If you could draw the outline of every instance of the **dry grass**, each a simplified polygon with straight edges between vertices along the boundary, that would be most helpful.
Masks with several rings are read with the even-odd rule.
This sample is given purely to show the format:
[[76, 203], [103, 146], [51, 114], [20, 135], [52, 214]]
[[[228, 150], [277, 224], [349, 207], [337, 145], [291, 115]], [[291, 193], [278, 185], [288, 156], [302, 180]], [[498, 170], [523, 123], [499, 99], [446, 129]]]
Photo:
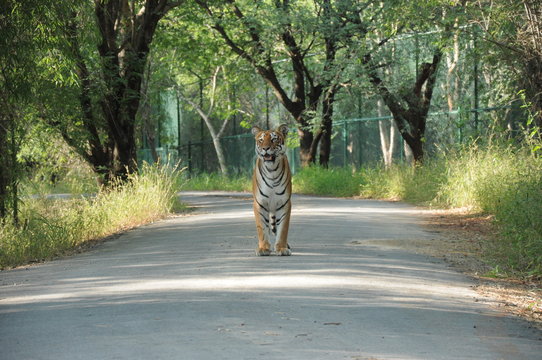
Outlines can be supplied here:
[[0, 268], [12, 267], [31, 262], [43, 261], [63, 254], [81, 246], [88, 242], [108, 236], [162, 218], [174, 210], [178, 202], [177, 192], [179, 188], [176, 172], [167, 167], [153, 166], [145, 166], [141, 173], [131, 176], [127, 182], [117, 184], [111, 188], [103, 189], [94, 197], [81, 197], [69, 199], [53, 199], [45, 197], [26, 200], [21, 214], [22, 226], [16, 227], [8, 222], [0, 227]]

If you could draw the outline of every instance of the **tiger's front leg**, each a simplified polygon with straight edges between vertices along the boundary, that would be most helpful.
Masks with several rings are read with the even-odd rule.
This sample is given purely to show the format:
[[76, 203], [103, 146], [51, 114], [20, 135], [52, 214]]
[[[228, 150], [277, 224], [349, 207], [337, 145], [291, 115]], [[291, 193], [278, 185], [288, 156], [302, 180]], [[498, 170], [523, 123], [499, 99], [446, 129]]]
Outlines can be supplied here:
[[269, 215], [258, 205], [257, 201], [254, 201], [253, 208], [256, 222], [258, 241], [258, 248], [255, 253], [259, 256], [269, 256], [271, 253], [269, 238]]
[[291, 251], [287, 241], [288, 235], [289, 226], [291, 209], [291, 203], [290, 201], [283, 207], [282, 211], [275, 213], [276, 229], [276, 239], [275, 248], [277, 255], [284, 256], [291, 256]]

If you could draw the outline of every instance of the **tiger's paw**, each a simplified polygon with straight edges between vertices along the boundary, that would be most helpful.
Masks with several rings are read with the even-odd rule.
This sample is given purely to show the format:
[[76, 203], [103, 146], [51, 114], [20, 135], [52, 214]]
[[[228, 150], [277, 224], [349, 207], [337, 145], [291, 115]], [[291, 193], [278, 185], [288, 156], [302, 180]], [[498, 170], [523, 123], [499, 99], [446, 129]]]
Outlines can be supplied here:
[[268, 249], [257, 249], [256, 251], [256, 255], [259, 256], [269, 256], [271, 253], [272, 252]]
[[291, 248], [284, 248], [282, 249], [277, 249], [277, 251], [276, 252], [278, 256], [290, 256], [292, 253], [290, 249]]

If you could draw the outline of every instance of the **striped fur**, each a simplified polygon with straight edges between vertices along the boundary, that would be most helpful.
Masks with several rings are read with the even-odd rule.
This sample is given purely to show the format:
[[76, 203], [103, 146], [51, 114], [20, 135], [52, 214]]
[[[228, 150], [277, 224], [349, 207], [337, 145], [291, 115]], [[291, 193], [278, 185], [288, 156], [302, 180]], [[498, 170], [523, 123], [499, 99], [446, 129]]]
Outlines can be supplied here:
[[255, 149], [257, 156], [252, 182], [253, 188], [254, 210], [258, 239], [258, 248], [256, 252], [258, 256], [266, 256], [271, 254], [270, 240], [275, 237], [275, 250], [278, 255], [287, 256], [292, 254], [287, 241], [291, 209], [291, 174], [288, 160], [285, 154], [285, 138], [288, 132], [288, 125], [282, 124], [274, 130], [265, 131], [257, 127], [252, 127], [252, 133], [255, 137], [256, 144]]

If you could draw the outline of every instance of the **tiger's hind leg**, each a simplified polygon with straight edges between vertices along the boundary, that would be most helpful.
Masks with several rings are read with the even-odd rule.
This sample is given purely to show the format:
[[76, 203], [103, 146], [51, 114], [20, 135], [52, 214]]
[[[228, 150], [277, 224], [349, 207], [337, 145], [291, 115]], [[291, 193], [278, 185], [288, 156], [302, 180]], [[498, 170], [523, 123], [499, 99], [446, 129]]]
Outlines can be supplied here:
[[269, 214], [265, 214], [258, 206], [256, 202], [254, 202], [254, 211], [256, 222], [258, 241], [258, 247], [256, 250], [256, 255], [261, 256], [269, 256], [271, 253], [271, 249], [269, 239]]
[[275, 248], [277, 255], [282, 256], [290, 256], [292, 253], [289, 245], [287, 240], [289, 227], [291, 208], [291, 203], [289, 202], [284, 208], [282, 213], [278, 213], [275, 221], [276, 231], [276, 237]]

